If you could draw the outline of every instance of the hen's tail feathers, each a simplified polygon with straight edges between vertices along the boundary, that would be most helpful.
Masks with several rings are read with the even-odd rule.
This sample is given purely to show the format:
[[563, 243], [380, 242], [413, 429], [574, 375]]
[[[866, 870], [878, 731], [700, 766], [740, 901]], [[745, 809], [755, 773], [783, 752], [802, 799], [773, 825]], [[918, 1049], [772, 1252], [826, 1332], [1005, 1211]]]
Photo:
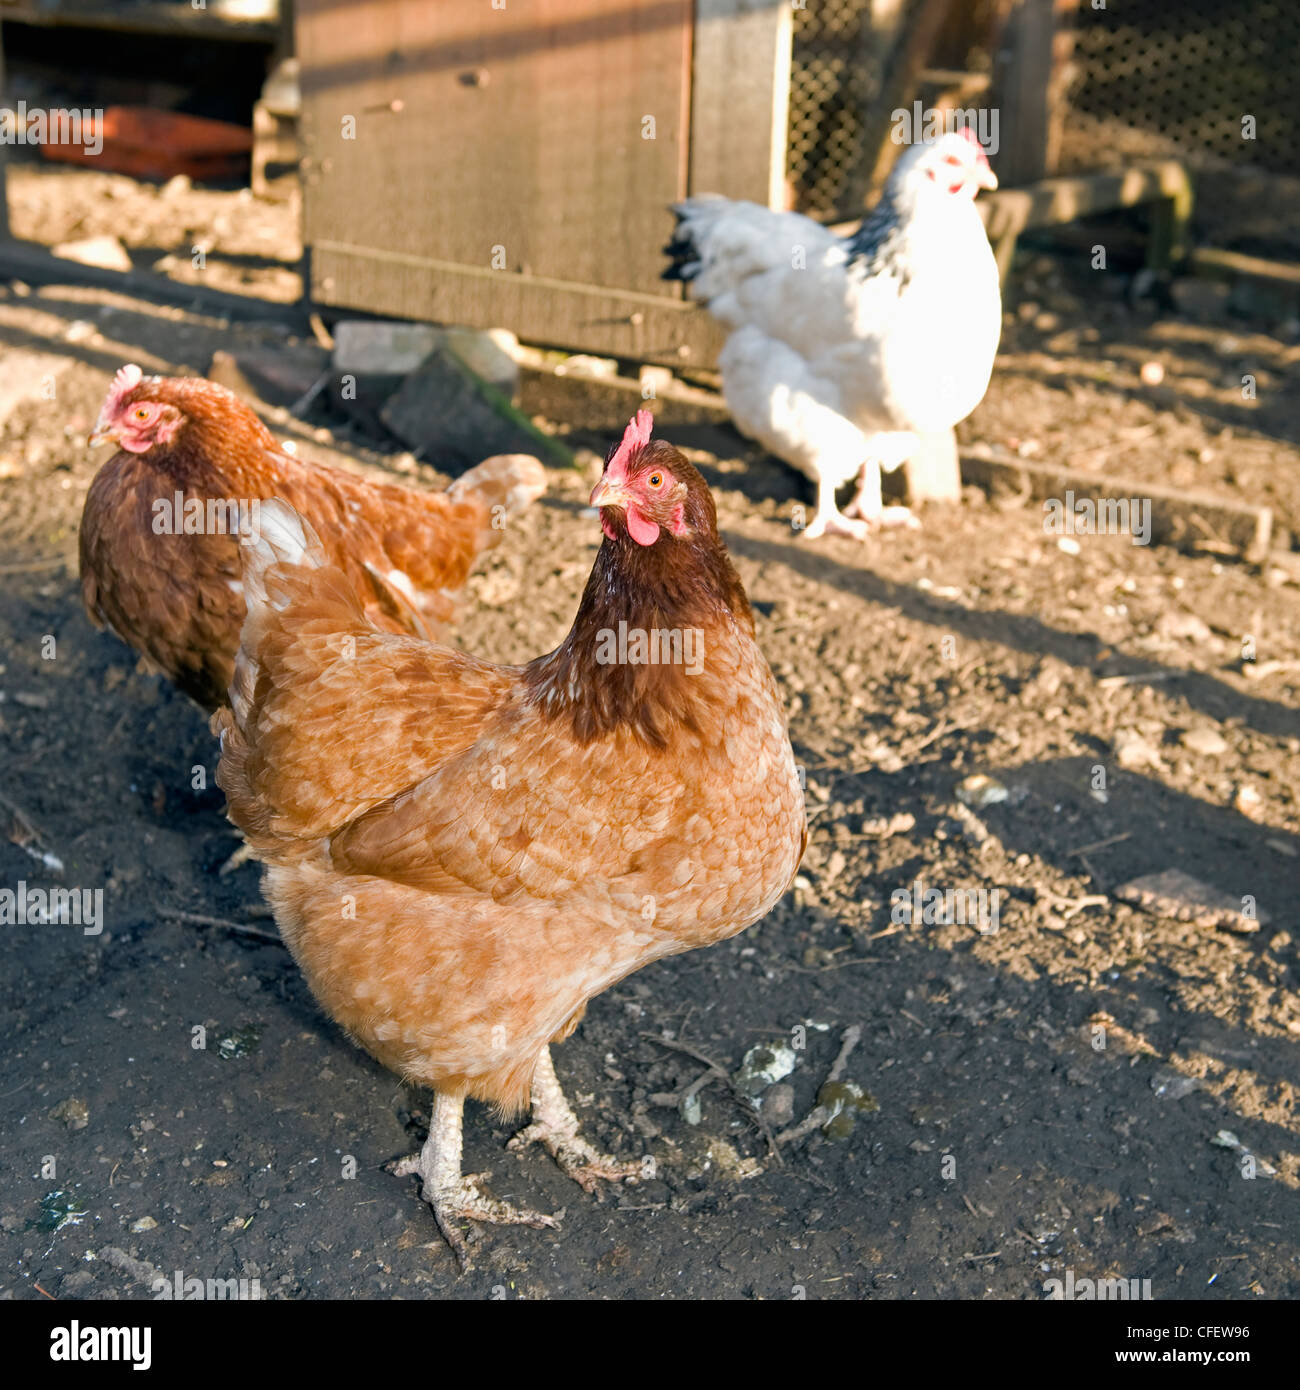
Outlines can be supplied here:
[[696, 277], [703, 267], [702, 257], [695, 241], [695, 223], [691, 216], [690, 202], [674, 205], [671, 210], [675, 219], [674, 231], [668, 243], [661, 249], [669, 259], [669, 264], [660, 277], [666, 281], [688, 282]]
[[448, 488], [447, 495], [453, 500], [472, 495], [477, 497], [487, 508], [493, 529], [499, 533], [504, 522], [515, 517], [545, 493], [547, 486], [545, 469], [537, 458], [526, 454], [493, 455], [467, 471]]

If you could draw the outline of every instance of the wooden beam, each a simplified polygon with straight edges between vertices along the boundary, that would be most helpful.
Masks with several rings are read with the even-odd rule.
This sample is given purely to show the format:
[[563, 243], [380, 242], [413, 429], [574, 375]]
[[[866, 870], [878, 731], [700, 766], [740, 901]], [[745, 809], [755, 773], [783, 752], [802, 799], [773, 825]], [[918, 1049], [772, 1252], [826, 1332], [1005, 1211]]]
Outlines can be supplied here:
[[1151, 541], [1183, 548], [1230, 548], [1251, 562], [1264, 559], [1273, 533], [1271, 509], [1160, 485], [1048, 463], [1037, 463], [988, 451], [969, 450], [961, 455], [962, 480], [990, 490], [998, 483], [1037, 501], [1073, 493], [1076, 499], [1125, 499], [1150, 500]]
[[784, 207], [793, 9], [787, 0], [696, 0], [691, 96], [689, 189], [693, 193], [713, 192], [775, 208]]

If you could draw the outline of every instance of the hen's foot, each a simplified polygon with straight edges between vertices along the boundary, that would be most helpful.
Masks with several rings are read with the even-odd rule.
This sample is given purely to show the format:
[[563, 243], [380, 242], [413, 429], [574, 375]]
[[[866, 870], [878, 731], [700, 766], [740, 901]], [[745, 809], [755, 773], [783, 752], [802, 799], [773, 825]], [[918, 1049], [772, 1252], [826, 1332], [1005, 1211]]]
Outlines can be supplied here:
[[823, 535], [843, 535], [859, 541], [867, 539], [873, 527], [865, 520], [853, 519], [837, 511], [829, 514], [817, 513], [805, 529], [804, 534], [808, 539], [815, 539]]
[[645, 1174], [645, 1164], [639, 1161], [622, 1161], [598, 1150], [580, 1135], [578, 1120], [564, 1095], [554, 1071], [548, 1047], [540, 1054], [532, 1084], [533, 1121], [510, 1140], [507, 1148], [518, 1153], [535, 1142], [543, 1145], [561, 1169], [589, 1194], [596, 1194], [598, 1181], [635, 1180]]
[[845, 508], [845, 515], [860, 518], [869, 530], [897, 528], [919, 529], [921, 524], [908, 507], [900, 505], [883, 506], [874, 514], [870, 513], [856, 499]]
[[539, 1228], [557, 1228], [563, 1213], [551, 1215], [513, 1206], [492, 1196], [481, 1188], [487, 1174], [461, 1175], [462, 1101], [436, 1094], [428, 1140], [421, 1151], [388, 1165], [388, 1171], [399, 1177], [418, 1174], [421, 1181], [421, 1198], [431, 1206], [438, 1228], [455, 1255], [462, 1273], [470, 1267], [466, 1244], [458, 1223], [465, 1220], [496, 1224], [523, 1225]]

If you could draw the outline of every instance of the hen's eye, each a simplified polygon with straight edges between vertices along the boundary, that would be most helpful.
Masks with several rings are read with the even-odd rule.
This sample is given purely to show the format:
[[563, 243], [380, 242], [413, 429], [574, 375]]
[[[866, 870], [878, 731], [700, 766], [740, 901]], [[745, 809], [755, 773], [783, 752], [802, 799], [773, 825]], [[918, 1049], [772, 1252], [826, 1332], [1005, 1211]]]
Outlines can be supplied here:
[[148, 407], [140, 406], [134, 412], [135, 418], [142, 421], [148, 419], [150, 413]]
[[660, 488], [663, 483], [663, 478], [661, 474], [657, 472], [650, 475], [647, 481], [649, 487], [656, 489]]

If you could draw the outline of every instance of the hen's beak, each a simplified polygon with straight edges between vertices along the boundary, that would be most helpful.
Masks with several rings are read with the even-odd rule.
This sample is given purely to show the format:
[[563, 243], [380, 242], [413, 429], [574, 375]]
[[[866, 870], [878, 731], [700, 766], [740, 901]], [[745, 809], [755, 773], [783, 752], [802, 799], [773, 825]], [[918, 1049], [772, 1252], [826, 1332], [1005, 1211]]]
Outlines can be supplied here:
[[101, 422], [97, 422], [95, 429], [88, 438], [88, 443], [91, 447], [112, 441], [116, 441], [119, 437], [117, 428], [106, 426]]
[[590, 496], [589, 505], [598, 508], [611, 505], [625, 505], [627, 493], [621, 484], [606, 477], [602, 477], [597, 483]]
[[989, 190], [996, 190], [998, 186], [998, 180], [996, 175], [988, 164], [985, 163], [976, 168], [976, 179], [979, 187]]

